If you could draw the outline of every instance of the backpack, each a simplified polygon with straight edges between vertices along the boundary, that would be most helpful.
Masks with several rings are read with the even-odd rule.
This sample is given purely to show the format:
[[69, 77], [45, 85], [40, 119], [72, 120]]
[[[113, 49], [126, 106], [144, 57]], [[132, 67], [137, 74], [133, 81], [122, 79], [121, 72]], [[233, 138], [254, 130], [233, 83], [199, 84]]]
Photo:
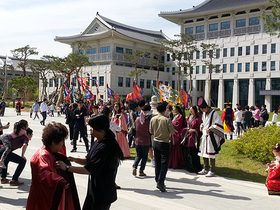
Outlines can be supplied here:
[[266, 122], [269, 118], [269, 115], [266, 111], [266, 113], [263, 117], [263, 118]]

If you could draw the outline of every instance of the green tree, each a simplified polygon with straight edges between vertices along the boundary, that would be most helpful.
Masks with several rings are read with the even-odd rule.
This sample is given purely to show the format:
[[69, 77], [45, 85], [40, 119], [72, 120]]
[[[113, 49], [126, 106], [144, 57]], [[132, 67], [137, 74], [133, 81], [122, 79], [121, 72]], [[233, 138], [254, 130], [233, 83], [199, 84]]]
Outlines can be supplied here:
[[211, 106], [211, 101], [212, 103], [211, 97], [212, 73], [215, 72], [220, 72], [219, 65], [217, 65], [213, 64], [213, 60], [217, 58], [216, 55], [217, 55], [218, 45], [214, 44], [209, 44], [201, 43], [201, 45], [200, 45], [202, 49], [203, 53], [207, 54], [205, 55], [210, 59], [206, 60], [202, 60], [202, 61], [205, 65], [208, 70], [209, 76], [209, 89], [207, 101], [210, 106]]
[[273, 7], [272, 5], [271, 11], [264, 11], [261, 16], [262, 20], [263, 18], [265, 22], [265, 26], [268, 32], [272, 35], [278, 35], [279, 38], [280, 36], [280, 22], [278, 22], [276, 21], [280, 19], [280, 0], [268, 0], [268, 2], [272, 3]]
[[9, 85], [10, 88], [13, 88], [17, 90], [17, 95], [22, 98], [24, 102], [30, 99], [32, 93], [36, 92], [37, 88], [37, 84], [36, 80], [30, 77], [21, 77], [20, 76], [12, 78], [8, 85]]
[[23, 71], [23, 77], [27, 76], [26, 75], [26, 68], [28, 64], [28, 60], [29, 56], [34, 55], [38, 55], [38, 52], [35, 50], [38, 48], [34, 47], [30, 47], [29, 45], [25, 45], [27, 46], [19, 48], [12, 50], [11, 51], [11, 52], [15, 58], [19, 61], [18, 67], [22, 69]]

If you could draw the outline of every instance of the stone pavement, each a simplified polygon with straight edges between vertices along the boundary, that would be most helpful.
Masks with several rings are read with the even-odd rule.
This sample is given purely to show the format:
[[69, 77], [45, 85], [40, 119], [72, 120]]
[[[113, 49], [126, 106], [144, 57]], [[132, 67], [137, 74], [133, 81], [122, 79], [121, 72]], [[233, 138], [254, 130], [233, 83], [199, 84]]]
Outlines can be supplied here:
[[[118, 171], [116, 183], [122, 187], [118, 192], [118, 200], [112, 204], [111, 209], [116, 210], [127, 210], [131, 209], [142, 210], [142, 209], [149, 210], [171, 209], [177, 210], [184, 209], [201, 209], [214, 210], [247, 209], [251, 210], [262, 209], [280, 209], [276, 204], [279, 200], [279, 196], [268, 196], [266, 188], [263, 184], [242, 181], [221, 177], [213, 177], [209, 178], [189, 173], [183, 170], [169, 170], [166, 178], [167, 193], [161, 193], [156, 187], [154, 179], [154, 168], [148, 162], [145, 171], [147, 177], [132, 176], [132, 160], [126, 160], [121, 163]], [[5, 184], [0, 184], [0, 210], [20, 210], [25, 209], [25, 207], [31, 182], [31, 177], [29, 160], [20, 178], [25, 184], [21, 186], [16, 187]], [[38, 119], [33, 120], [29, 117], [29, 113], [22, 113], [22, 116], [17, 116], [13, 109], [7, 107], [6, 116], [0, 118], [4, 125], [8, 122], [12, 125], [17, 121], [21, 119], [27, 119], [29, 122], [29, 127], [34, 130], [34, 136], [27, 149], [26, 157], [28, 161], [35, 152], [42, 144], [40, 140], [43, 128], [40, 124]], [[83, 203], [87, 189], [87, 176], [74, 174], [81, 204]], [[70, 155], [84, 157], [86, 154], [84, 143], [78, 143], [78, 152]], [[58, 117], [48, 117], [46, 122], [55, 121], [65, 123], [64, 116]], [[8, 172], [11, 174], [7, 177], [10, 179], [15, 169], [16, 164], [10, 163]], [[68, 139], [66, 144], [68, 155], [70, 154], [71, 146]], [[21, 150], [17, 150], [16, 153], [21, 154]], [[12, 126], [6, 131], [11, 132]]]

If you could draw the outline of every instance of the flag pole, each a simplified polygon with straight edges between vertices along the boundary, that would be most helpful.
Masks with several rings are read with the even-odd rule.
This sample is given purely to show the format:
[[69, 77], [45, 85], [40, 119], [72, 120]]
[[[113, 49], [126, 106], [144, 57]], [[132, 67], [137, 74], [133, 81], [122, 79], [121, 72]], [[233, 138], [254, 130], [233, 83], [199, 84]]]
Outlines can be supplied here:
[[3, 91], [3, 95], [2, 99], [5, 99], [6, 95], [6, 90], [7, 76], [7, 56], [6, 54], [6, 59], [4, 65], [4, 70], [5, 74], [4, 83]]

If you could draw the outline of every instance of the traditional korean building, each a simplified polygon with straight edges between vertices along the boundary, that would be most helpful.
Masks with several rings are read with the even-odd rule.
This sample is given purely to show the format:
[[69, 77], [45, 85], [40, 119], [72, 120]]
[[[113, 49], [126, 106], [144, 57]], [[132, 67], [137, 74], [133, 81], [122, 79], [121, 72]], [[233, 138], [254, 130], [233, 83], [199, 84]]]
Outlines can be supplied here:
[[[173, 23], [180, 25], [180, 33], [185, 33], [192, 34], [196, 39], [199, 49], [201, 43], [212, 44], [218, 44], [217, 59], [214, 59], [214, 64], [219, 64], [221, 69], [220, 73], [212, 73], [212, 80], [211, 97], [213, 101], [212, 105], [223, 109], [225, 102], [229, 101], [235, 104], [247, 105], [251, 106], [257, 104], [261, 105], [266, 104], [269, 111], [277, 109], [280, 104], [280, 39], [276, 36], [270, 36], [266, 31], [264, 22], [260, 17], [263, 12], [269, 14], [272, 4], [264, 0], [205, 0], [204, 2], [189, 9], [165, 12], [160, 12], [159, 16]], [[202, 51], [193, 55], [196, 62], [193, 74], [193, 90], [192, 95], [194, 104], [197, 100], [197, 97], [201, 96], [208, 97], [208, 92], [209, 74], [202, 60], [206, 59]]]

